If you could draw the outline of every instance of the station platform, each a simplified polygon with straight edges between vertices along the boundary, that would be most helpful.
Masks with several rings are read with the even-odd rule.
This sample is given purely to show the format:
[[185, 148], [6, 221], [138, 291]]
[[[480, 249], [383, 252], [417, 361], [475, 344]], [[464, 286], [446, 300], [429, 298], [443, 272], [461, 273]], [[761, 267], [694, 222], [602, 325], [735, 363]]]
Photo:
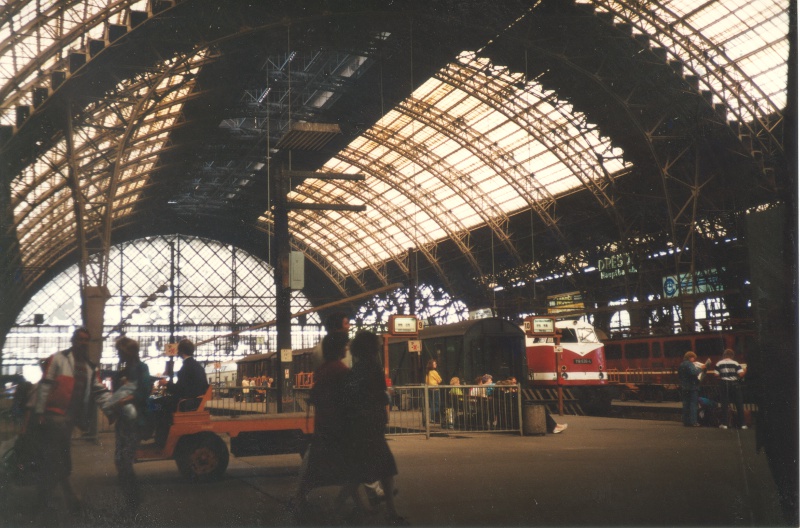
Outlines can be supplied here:
[[[755, 431], [708, 428], [688, 428], [675, 421], [565, 416], [556, 419], [570, 426], [559, 435], [527, 436], [505, 433], [460, 434], [392, 436], [388, 440], [399, 467], [397, 506], [412, 526], [786, 526], [779, 503], [779, 491], [771, 478], [765, 454], [756, 452]], [[59, 500], [51, 510], [33, 512], [34, 488], [9, 486], [0, 491], [0, 526], [144, 526], [163, 527], [384, 525], [381, 513], [359, 519], [332, 510], [336, 487], [313, 490], [308, 509], [297, 516], [287, 506], [296, 486], [301, 459], [298, 455], [285, 455], [232, 458], [224, 479], [202, 485], [183, 480], [172, 460], [136, 464], [143, 494], [142, 504], [135, 514], [125, 512], [113, 462], [114, 435], [103, 433], [98, 444], [76, 439], [73, 449], [74, 468], [73, 485], [83, 498], [84, 511], [71, 516]]]

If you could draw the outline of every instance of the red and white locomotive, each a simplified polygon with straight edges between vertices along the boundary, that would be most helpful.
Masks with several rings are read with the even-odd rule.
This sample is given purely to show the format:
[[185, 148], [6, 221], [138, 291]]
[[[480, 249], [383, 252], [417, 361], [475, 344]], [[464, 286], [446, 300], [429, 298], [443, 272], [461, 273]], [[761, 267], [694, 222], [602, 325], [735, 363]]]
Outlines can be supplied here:
[[534, 388], [569, 389], [573, 396], [578, 399], [586, 412], [597, 414], [604, 414], [610, 409], [611, 393], [608, 388], [608, 376], [603, 344], [599, 339], [593, 326], [581, 320], [557, 320], [553, 317], [531, 316], [526, 318], [522, 328], [525, 333], [527, 369], [527, 384]]

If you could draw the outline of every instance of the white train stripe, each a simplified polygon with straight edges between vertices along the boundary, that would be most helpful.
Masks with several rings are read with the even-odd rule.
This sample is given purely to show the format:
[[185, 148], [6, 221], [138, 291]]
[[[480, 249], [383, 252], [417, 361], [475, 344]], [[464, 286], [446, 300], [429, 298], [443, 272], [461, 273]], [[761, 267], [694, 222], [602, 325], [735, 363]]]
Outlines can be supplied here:
[[[579, 372], [567, 371], [569, 381], [582, 380], [580, 381], [591, 380], [600, 380], [599, 372]], [[554, 381], [558, 378], [555, 372], [549, 372], [545, 373], [537, 372], [533, 374], [532, 381]], [[607, 373], [603, 373], [603, 379], [607, 380], [608, 377]]]

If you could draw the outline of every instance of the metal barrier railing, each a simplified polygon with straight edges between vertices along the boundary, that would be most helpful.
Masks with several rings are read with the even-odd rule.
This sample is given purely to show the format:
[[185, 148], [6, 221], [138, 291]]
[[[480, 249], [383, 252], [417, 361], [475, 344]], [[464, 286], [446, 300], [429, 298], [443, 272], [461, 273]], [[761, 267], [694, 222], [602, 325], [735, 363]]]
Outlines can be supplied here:
[[437, 386], [410, 386], [394, 387], [390, 390], [392, 403], [390, 407], [387, 434], [393, 435], [414, 434], [425, 434], [428, 438], [431, 434], [444, 433], [451, 431], [478, 432], [517, 432], [522, 435], [522, 405], [519, 385], [497, 385], [493, 386], [477, 385], [441, 385]]

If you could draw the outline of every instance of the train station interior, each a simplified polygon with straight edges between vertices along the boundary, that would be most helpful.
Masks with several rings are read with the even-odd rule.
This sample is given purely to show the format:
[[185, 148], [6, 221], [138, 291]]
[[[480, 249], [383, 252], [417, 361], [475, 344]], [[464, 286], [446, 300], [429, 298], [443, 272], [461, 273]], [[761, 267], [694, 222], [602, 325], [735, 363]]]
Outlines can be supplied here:
[[[20, 376], [38, 381], [40, 361], [68, 346], [75, 327], [84, 326], [91, 332], [90, 357], [100, 369], [115, 370], [118, 360], [113, 341], [123, 334], [136, 339], [153, 374], [163, 373], [168, 346], [185, 337], [197, 342], [196, 358], [207, 367], [317, 345], [329, 314], [345, 312], [355, 329], [386, 332], [390, 315], [415, 315], [424, 328], [492, 317], [520, 326], [529, 315], [586, 321], [604, 342], [681, 335], [748, 335], [738, 359], [747, 364], [749, 403], [755, 404], [752, 447], [765, 455], [787, 525], [798, 521], [797, 0], [62, 0], [9, 0], [0, 6], [0, 373], [4, 382]], [[278, 354], [277, 384], [289, 388], [299, 367]]]

